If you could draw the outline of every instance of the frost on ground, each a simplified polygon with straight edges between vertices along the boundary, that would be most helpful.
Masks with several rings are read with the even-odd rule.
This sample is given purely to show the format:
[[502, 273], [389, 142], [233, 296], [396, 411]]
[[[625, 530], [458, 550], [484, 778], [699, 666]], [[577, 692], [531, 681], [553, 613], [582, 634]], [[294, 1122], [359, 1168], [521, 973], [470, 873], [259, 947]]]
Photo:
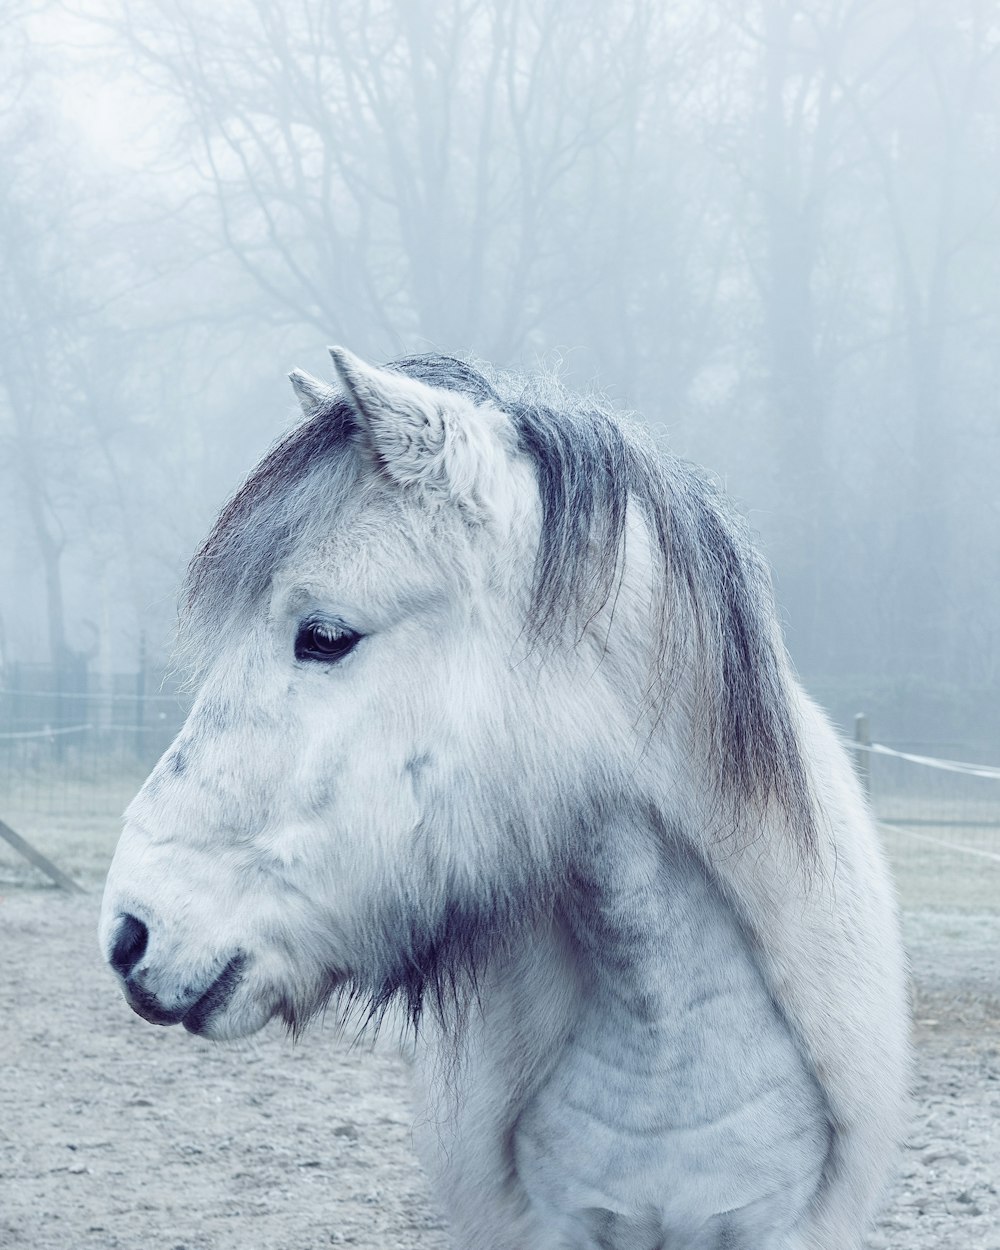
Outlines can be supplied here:
[[[14, 1250], [84, 1250], [106, 1248], [181, 1250], [307, 1250], [339, 1244], [374, 1250], [445, 1250], [447, 1235], [413, 1155], [405, 1068], [388, 1047], [356, 1048], [319, 1025], [294, 1047], [278, 1029], [241, 1044], [222, 1046], [147, 1025], [129, 1012], [98, 956], [95, 934], [99, 894], [69, 897], [52, 890], [13, 886], [0, 902], [0, 1246]], [[1000, 917], [922, 915], [907, 925], [915, 976], [918, 1064], [914, 1126], [895, 1193], [870, 1244], [875, 1250], [1000, 1250]]]
[[1000, 914], [924, 913], [906, 916], [905, 931], [912, 966], [917, 1067], [912, 1128], [893, 1196], [869, 1245], [880, 1250], [928, 1250], [949, 1247], [964, 1250], [1000, 1250], [1000, 947]]

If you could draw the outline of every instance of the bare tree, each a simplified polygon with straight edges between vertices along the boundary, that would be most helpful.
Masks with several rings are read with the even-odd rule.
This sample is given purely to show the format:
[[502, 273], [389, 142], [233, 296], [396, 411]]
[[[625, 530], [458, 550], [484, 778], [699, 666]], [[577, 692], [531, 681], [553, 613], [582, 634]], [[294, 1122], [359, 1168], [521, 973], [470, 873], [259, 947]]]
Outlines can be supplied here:
[[642, 188], [637, 185], [637, 114], [655, 65], [648, 39], [655, 9], [651, 2], [565, 5], [523, 0], [455, 0], [448, 4], [358, 0], [334, 6], [307, 2], [275, 7], [260, 0], [207, 13], [180, 0], [133, 0], [124, 11], [124, 30], [145, 71], [185, 102], [189, 123], [183, 140], [197, 144], [202, 172], [214, 191], [224, 241], [266, 296], [290, 318], [383, 352], [425, 343], [468, 345], [502, 362], [544, 342], [544, 329], [605, 281], [612, 256], [628, 242]]

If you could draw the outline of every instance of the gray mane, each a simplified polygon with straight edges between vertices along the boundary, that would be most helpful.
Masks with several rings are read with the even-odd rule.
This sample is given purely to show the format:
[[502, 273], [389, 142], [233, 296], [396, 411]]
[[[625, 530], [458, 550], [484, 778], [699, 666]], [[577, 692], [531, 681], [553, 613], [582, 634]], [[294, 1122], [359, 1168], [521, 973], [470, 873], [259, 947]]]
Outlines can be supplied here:
[[[535, 470], [543, 513], [528, 634], [539, 643], [556, 642], [569, 619], [581, 629], [614, 599], [623, 572], [627, 510], [631, 504], [642, 513], [659, 556], [655, 632], [660, 645], [652, 658], [650, 696], [658, 707], [669, 697], [671, 672], [680, 664], [697, 665], [702, 732], [710, 759], [716, 761], [718, 790], [733, 816], [741, 806], [779, 802], [805, 851], [814, 841], [814, 807], [794, 725], [786, 659], [777, 624], [769, 574], [745, 527], [699, 470], [654, 447], [646, 434], [598, 400], [569, 395], [554, 383], [477, 367], [437, 354], [402, 358], [387, 367], [506, 411]], [[325, 474], [350, 472], [352, 458], [343, 454], [352, 437], [352, 414], [346, 400], [336, 397], [326, 410], [295, 428], [267, 454], [224, 510], [190, 566], [187, 588], [187, 625], [194, 653], [232, 612], [262, 596], [277, 565], [288, 556], [315, 516]]]

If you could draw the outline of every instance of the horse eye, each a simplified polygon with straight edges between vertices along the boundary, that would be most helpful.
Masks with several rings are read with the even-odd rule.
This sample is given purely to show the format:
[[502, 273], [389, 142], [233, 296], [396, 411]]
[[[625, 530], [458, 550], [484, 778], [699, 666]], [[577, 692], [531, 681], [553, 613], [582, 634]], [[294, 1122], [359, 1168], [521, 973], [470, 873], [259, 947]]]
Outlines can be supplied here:
[[338, 661], [351, 651], [361, 639], [362, 635], [348, 630], [341, 630], [327, 622], [307, 621], [300, 625], [295, 641], [295, 658], [300, 661], [313, 661], [332, 663]]

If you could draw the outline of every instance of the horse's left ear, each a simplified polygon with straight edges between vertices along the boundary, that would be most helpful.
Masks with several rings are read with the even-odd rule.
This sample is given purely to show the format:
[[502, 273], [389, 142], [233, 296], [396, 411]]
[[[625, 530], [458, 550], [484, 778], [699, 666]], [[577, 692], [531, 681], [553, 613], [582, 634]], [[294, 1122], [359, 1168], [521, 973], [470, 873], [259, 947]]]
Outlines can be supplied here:
[[421, 485], [460, 501], [482, 502], [506, 457], [497, 434], [498, 414], [479, 409], [469, 398], [452, 391], [434, 387], [390, 370], [375, 368], [341, 347], [330, 347], [330, 355], [356, 414], [361, 434], [378, 464], [401, 484]]
[[332, 388], [301, 370], [295, 369], [288, 375], [305, 417], [310, 418], [317, 416], [323, 410], [330, 407], [336, 395]]

